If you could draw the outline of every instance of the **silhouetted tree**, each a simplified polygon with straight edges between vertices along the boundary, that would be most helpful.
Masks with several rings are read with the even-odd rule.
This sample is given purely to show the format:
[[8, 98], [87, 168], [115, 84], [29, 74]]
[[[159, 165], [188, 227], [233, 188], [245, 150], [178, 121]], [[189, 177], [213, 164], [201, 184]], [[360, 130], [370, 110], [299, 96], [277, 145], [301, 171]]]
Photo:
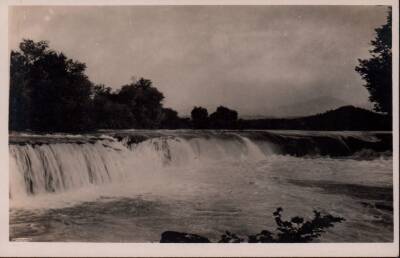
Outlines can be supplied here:
[[182, 122], [182, 121], [179, 117], [177, 111], [174, 110], [170, 108], [163, 108], [162, 111], [161, 128], [168, 129], [176, 129], [181, 128], [183, 127]]
[[31, 92], [30, 88], [28, 85], [28, 62], [27, 58], [18, 52], [13, 51], [11, 52], [10, 69], [10, 89], [9, 112], [9, 126], [11, 130], [22, 130], [30, 127], [31, 109], [32, 104], [30, 100]]
[[191, 116], [192, 122], [193, 127], [197, 129], [204, 129], [208, 127], [208, 113], [207, 109], [199, 106], [200, 107], [194, 107], [191, 112]]
[[370, 52], [372, 57], [368, 59], [359, 59], [359, 64], [355, 69], [365, 81], [365, 86], [370, 94], [369, 100], [374, 103], [374, 107], [375, 111], [386, 113], [390, 115], [392, 114], [392, 31], [392, 13], [390, 8], [389, 10], [386, 24], [374, 30], [376, 33], [375, 39], [371, 41], [373, 48]]
[[31, 40], [22, 40], [19, 51], [11, 51], [10, 84], [10, 130], [58, 131], [82, 131], [102, 128], [106, 129], [133, 128], [173, 128], [188, 127], [188, 121], [178, 117], [177, 112], [169, 108], [163, 108], [162, 102], [164, 98], [163, 94], [154, 87], [151, 81], [143, 78], [124, 86], [118, 91], [114, 92], [104, 85], [94, 85], [85, 74], [86, 64], [69, 59], [62, 53], [49, 49], [48, 42], [44, 41], [35, 42]]
[[229, 129], [236, 128], [237, 126], [238, 115], [237, 111], [233, 110], [230, 109], [223, 106], [219, 106], [215, 112], [210, 115], [210, 119], [211, 127], [219, 129]]
[[94, 122], [96, 128], [107, 129], [124, 129], [133, 128], [131, 127], [137, 123], [131, 111], [128, 106], [117, 102], [117, 95], [110, 90], [112, 89], [103, 85], [95, 85], [93, 93], [93, 104], [91, 116], [92, 114]]
[[136, 121], [136, 125], [132, 125], [132, 128], [159, 128], [162, 118], [162, 101], [164, 98], [163, 94], [156, 88], [152, 86], [152, 81], [142, 78], [136, 82], [126, 85], [122, 86], [121, 90], [117, 94], [116, 98], [118, 102], [127, 106], [134, 117]]
[[91, 124], [90, 118], [87, 114], [90, 109], [92, 89], [92, 84], [85, 74], [86, 64], [69, 59], [63, 54], [50, 49], [46, 41], [35, 42], [31, 40], [23, 40], [19, 46], [20, 50], [11, 52], [10, 79], [10, 130], [17, 130], [31, 129], [37, 131], [80, 131], [89, 128]]

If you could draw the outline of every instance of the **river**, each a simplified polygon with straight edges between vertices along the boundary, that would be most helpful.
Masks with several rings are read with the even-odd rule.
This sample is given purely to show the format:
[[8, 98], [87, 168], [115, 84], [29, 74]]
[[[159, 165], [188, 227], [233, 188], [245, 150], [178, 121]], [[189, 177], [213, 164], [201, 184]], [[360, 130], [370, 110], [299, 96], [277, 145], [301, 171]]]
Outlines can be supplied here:
[[10, 241], [109, 242], [158, 242], [163, 231], [171, 230], [199, 234], [215, 241], [227, 230], [242, 235], [254, 234], [266, 229], [272, 231], [276, 228], [272, 213], [279, 207], [283, 207], [283, 217], [301, 216], [309, 219], [315, 210], [345, 218], [344, 222], [334, 225], [315, 242], [389, 242], [393, 240], [393, 214], [391, 132], [316, 132], [294, 131], [238, 131], [144, 130], [104, 131], [83, 135], [15, 133], [10, 134]]

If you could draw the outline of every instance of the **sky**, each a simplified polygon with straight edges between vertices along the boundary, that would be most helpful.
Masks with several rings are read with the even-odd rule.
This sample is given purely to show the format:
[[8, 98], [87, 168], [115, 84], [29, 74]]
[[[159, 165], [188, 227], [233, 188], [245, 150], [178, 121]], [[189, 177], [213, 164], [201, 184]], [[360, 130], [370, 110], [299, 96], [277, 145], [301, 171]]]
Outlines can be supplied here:
[[293, 115], [297, 112], [318, 113], [331, 106], [346, 104], [369, 107], [367, 90], [363, 86], [363, 81], [353, 68], [358, 64], [357, 58], [369, 58], [370, 41], [374, 38], [374, 29], [386, 22], [387, 7], [380, 6], [104, 6], [15, 6], [9, 8], [9, 48], [16, 50], [23, 38], [49, 41], [50, 48], [63, 52], [70, 58], [86, 63], [88, 76], [92, 81], [117, 89], [137, 78], [143, 77], [152, 80], [155, 86], [165, 95], [164, 106], [173, 108], [184, 116], [189, 114], [193, 106], [204, 106], [212, 113], [220, 104], [234, 109], [242, 116], [278, 116]]

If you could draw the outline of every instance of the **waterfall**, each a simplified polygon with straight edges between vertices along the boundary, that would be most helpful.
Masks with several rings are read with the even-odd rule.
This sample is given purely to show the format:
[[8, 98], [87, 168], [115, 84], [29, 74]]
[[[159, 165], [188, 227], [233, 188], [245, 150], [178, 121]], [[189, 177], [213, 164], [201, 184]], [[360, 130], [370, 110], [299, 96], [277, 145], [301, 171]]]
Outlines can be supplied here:
[[391, 150], [391, 135], [375, 135], [349, 134], [345, 135], [315, 134], [282, 133], [262, 131], [245, 132], [192, 132], [173, 131], [160, 133], [154, 132], [144, 132], [129, 133], [122, 136], [111, 133], [105, 137], [77, 136], [42, 136], [38, 137], [26, 135], [10, 137], [9, 151], [10, 155], [10, 195], [11, 199], [39, 195], [45, 193], [55, 193], [69, 191], [95, 185], [97, 186], [130, 180], [140, 179], [140, 175], [163, 173], [166, 168], [188, 168], [213, 164], [213, 162], [253, 162], [264, 161], [271, 155], [287, 154], [296, 156], [313, 155], [330, 155], [335, 156], [351, 155], [362, 149], [370, 149], [378, 151]]
[[194, 138], [190, 140], [178, 137], [166, 137], [152, 138], [133, 145], [127, 145], [125, 141], [100, 140], [95, 143], [53, 143], [36, 145], [32, 144], [16, 145], [10, 144], [10, 194], [12, 198], [19, 196], [34, 195], [47, 192], [58, 192], [85, 187], [91, 185], [98, 185], [120, 182], [125, 179], [134, 177], [137, 173], [160, 172], [167, 166], [173, 166], [177, 167], [198, 165], [204, 162], [244, 159], [259, 160], [265, 157], [261, 150], [247, 138], [239, 136], [232, 140]]

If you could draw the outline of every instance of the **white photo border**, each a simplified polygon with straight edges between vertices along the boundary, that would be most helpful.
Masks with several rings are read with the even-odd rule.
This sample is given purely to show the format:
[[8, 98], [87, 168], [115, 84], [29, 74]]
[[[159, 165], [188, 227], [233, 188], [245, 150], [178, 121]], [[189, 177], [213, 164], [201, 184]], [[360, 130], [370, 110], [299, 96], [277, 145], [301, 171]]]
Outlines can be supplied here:
[[[399, 253], [399, 57], [399, 0], [248, 0], [189, 0], [185, 1], [173, 0], [59, 0], [17, 0], [11, 1], [1, 0], [0, 7], [0, 117], [0, 250], [0, 256], [18, 256], [33, 257], [37, 256], [58, 257], [71, 257], [75, 256], [96, 257], [115, 256], [128, 257], [179, 257], [192, 256], [201, 257], [219, 257], [223, 256], [244, 257], [285, 257], [289, 256], [312, 257], [348, 257], [352, 256], [387, 257], [397, 257]], [[299, 244], [295, 243], [283, 244], [179, 244], [135, 243], [91, 243], [29, 242], [9, 242], [9, 218], [8, 139], [9, 54], [8, 43], [8, 7], [15, 5], [84, 5], [88, 6], [101, 5], [113, 6], [134, 5], [388, 5], [392, 6], [393, 18], [393, 118], [393, 168], [394, 234], [393, 243], [315, 243]]]

